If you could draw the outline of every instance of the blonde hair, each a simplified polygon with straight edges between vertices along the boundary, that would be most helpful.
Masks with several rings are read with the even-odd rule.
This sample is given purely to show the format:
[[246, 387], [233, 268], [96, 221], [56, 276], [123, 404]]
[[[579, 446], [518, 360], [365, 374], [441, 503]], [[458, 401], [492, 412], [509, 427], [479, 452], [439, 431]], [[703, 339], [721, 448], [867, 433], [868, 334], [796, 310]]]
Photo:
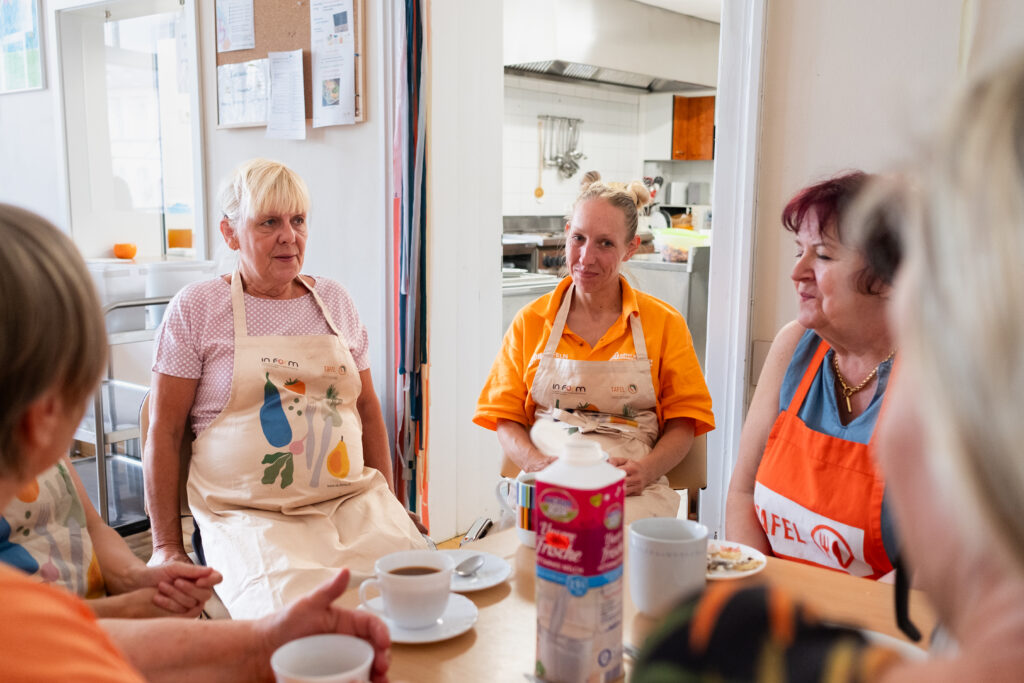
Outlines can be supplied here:
[[[1024, 270], [1019, 262], [1024, 251], [1024, 60], [1022, 56], [969, 88], [959, 101], [936, 143], [916, 173], [916, 191], [904, 192], [903, 230], [907, 256], [898, 278], [903, 318], [899, 324], [903, 357], [919, 384], [921, 408], [927, 422], [929, 456], [943, 491], [958, 497], [969, 537], [1007, 549], [1019, 568], [1024, 570], [1024, 455], [1024, 424], [1017, 408], [1024, 385]], [[975, 533], [980, 524], [996, 537]]]
[[577, 206], [586, 201], [597, 198], [606, 200], [614, 206], [623, 211], [627, 230], [627, 242], [632, 241], [637, 231], [639, 210], [646, 206], [650, 199], [650, 193], [642, 182], [634, 180], [627, 184], [614, 182], [602, 182], [600, 173], [592, 170], [585, 173], [581, 181], [581, 190], [574, 203], [567, 220], [571, 220]]
[[80, 406], [95, 389], [106, 362], [106, 332], [98, 298], [89, 272], [72, 241], [45, 219], [25, 210], [0, 203], [0, 319], [0, 359], [0, 452], [0, 477], [23, 478], [18, 427], [29, 405], [49, 391], [59, 387], [64, 406], [70, 410]]
[[281, 212], [307, 213], [310, 202], [308, 187], [297, 173], [281, 163], [256, 157], [243, 163], [233, 170], [229, 178], [220, 191], [220, 205], [222, 214], [232, 228], [237, 229], [251, 219], [264, 213]]

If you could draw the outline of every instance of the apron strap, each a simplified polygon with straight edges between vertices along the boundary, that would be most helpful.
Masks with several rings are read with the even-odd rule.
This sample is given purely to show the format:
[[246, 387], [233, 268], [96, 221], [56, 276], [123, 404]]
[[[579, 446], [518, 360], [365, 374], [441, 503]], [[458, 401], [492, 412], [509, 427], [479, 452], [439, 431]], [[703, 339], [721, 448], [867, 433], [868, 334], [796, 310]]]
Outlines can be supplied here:
[[336, 336], [344, 342], [345, 340], [343, 336], [335, 324], [326, 306], [315, 289], [306, 283], [300, 275], [297, 279], [310, 293], [320, 309], [326, 321], [328, 326]]
[[638, 311], [635, 311], [628, 316], [631, 327], [637, 360], [643, 361], [648, 359], [644, 334]]
[[243, 291], [241, 278], [239, 270], [235, 269], [232, 274], [231, 281], [231, 293], [235, 338], [244, 337], [248, 336], [247, 333]]
[[[560, 307], [552, 325], [552, 329], [544, 349], [543, 355], [553, 355], [557, 349], [558, 344], [563, 333], [571, 304], [575, 285], [571, 283], [565, 294]], [[638, 312], [634, 312], [629, 318], [636, 354], [638, 360], [648, 360], [645, 338]]]
[[[235, 337], [247, 337], [244, 299], [241, 278], [238, 268], [232, 273], [231, 284], [231, 294]], [[345, 342], [344, 338], [335, 324], [326, 306], [316, 291], [300, 275], [294, 279], [312, 295], [314, 301], [320, 309], [330, 330], [340, 339]]]
[[571, 304], [575, 285], [571, 283], [563, 297], [563, 301], [553, 322], [551, 331], [543, 353], [546, 357], [554, 354], [557, 349], [558, 344], [563, 333]]
[[801, 382], [793, 396], [785, 411], [796, 416], [801, 406], [820, 367], [823, 359], [830, 347], [826, 341], [822, 340], [814, 354], [803, 375]]

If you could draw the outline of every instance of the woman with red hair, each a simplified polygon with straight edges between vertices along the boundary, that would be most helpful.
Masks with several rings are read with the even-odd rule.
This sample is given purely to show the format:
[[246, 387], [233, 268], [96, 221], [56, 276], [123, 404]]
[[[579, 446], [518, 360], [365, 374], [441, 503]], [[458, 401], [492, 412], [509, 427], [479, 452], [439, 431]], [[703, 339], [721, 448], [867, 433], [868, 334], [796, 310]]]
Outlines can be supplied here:
[[877, 579], [892, 570], [896, 545], [882, 478], [877, 469], [873, 452], [874, 427], [881, 411], [896, 348], [884, 312], [891, 284], [867, 263], [864, 253], [844, 239], [844, 224], [850, 203], [870, 177], [859, 171], [842, 174], [801, 190], [785, 207], [781, 222], [795, 237], [795, 262], [791, 275], [798, 297], [799, 315], [779, 332], [772, 344], [758, 382], [741, 437], [739, 458], [731, 481], [727, 503], [727, 537], [778, 556]]

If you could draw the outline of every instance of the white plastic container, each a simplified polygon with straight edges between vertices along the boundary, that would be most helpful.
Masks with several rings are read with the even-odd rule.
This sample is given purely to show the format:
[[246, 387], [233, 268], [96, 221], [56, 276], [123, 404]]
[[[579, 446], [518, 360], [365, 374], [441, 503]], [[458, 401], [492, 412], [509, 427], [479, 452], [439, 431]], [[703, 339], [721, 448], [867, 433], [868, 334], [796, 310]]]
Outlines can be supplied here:
[[[164, 261], [150, 264], [145, 283], [145, 297], [173, 296], [184, 287], [193, 282], [213, 278], [216, 274], [216, 267], [214, 261]], [[153, 329], [161, 324], [167, 305], [147, 306], [147, 327]]]
[[[87, 266], [91, 274], [102, 305], [135, 299], [142, 299], [145, 295], [147, 266], [128, 262], [99, 259], [87, 261]], [[146, 320], [144, 308], [138, 307], [112, 311], [106, 317], [107, 329], [109, 333], [145, 329]]]
[[604, 454], [596, 442], [580, 439], [567, 443], [560, 458], [536, 476], [536, 598], [537, 620], [536, 676], [551, 683], [603, 682], [617, 680], [622, 677], [622, 584], [624, 545], [624, 472], [606, 462]]

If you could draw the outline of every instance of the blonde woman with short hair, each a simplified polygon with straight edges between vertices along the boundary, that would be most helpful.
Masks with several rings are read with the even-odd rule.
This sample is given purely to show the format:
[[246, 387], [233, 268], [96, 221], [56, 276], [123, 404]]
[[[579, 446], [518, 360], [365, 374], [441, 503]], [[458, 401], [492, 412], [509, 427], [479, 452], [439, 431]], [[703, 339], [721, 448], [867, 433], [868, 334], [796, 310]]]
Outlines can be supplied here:
[[369, 369], [368, 336], [348, 292], [334, 280], [301, 274], [308, 236], [309, 192], [297, 173], [280, 163], [256, 158], [237, 167], [222, 190], [220, 231], [227, 246], [239, 254], [235, 273], [185, 287], [171, 302], [156, 340], [146, 457], [146, 490], [153, 527], [153, 563], [186, 559], [179, 516], [179, 448], [188, 422], [195, 438], [188, 481], [188, 501], [199, 529], [204, 561], [225, 576], [217, 591], [233, 617], [261, 617], [308, 592], [346, 564], [361, 578], [369, 575], [377, 558], [392, 551], [427, 547], [417, 524], [395, 496], [387, 433]]

